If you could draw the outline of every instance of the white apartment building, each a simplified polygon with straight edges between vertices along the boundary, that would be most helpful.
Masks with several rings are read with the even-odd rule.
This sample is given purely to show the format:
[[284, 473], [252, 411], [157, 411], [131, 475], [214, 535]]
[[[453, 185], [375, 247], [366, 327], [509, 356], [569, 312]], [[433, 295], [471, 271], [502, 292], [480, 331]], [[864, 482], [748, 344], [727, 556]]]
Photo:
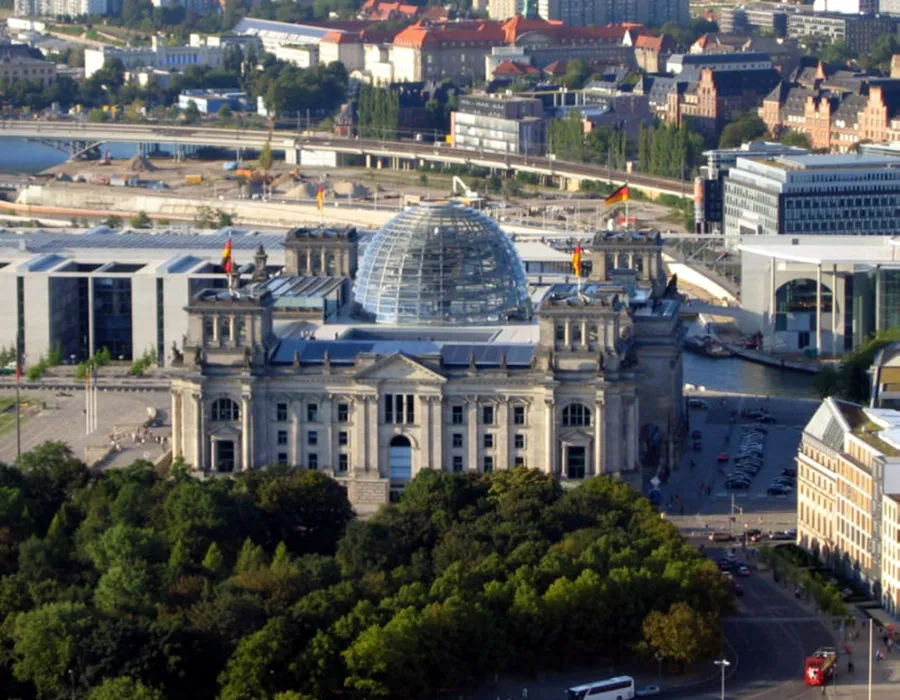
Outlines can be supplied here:
[[108, 0], [15, 0], [14, 7], [15, 16], [24, 17], [31, 17], [44, 16], [53, 17], [95, 15], [105, 15], [109, 10]]
[[796, 461], [798, 469], [798, 544], [834, 568], [868, 586], [888, 613], [896, 615], [900, 606], [900, 476], [900, 411], [867, 408], [828, 397], [804, 429]]
[[149, 48], [118, 48], [105, 46], [98, 49], [89, 48], [85, 50], [85, 77], [89, 78], [102, 67], [108, 59], [116, 58], [121, 60], [126, 70], [141, 67], [171, 70], [182, 70], [193, 65], [216, 68], [222, 65], [225, 51], [225, 46], [170, 46], [154, 35]]
[[526, 0], [489, 0], [488, 5], [488, 12], [490, 19], [502, 21], [518, 15], [524, 15], [526, 7]]
[[873, 14], [879, 11], [879, 4], [878, 0], [815, 0], [813, 7], [814, 12], [826, 12], [855, 15], [864, 14]]

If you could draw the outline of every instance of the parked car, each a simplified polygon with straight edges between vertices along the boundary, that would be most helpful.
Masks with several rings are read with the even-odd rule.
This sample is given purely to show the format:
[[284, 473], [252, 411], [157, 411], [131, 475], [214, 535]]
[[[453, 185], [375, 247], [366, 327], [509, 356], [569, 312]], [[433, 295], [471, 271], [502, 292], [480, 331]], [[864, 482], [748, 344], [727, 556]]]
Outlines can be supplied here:
[[734, 582], [732, 587], [735, 593], [738, 597], [742, 597], [744, 594], [744, 589], [742, 585], [736, 582]]
[[692, 439], [698, 440], [702, 439], [702, 432], [699, 430], [693, 430], [691, 434]]
[[747, 480], [733, 480], [729, 481], [726, 481], [725, 484], [726, 489], [733, 490], [739, 490], [748, 489], [750, 486], [750, 482]]
[[737, 566], [737, 572], [739, 576], [746, 577], [750, 576], [751, 573], [749, 568], [745, 565]]
[[694, 440], [692, 444], [692, 447], [693, 451], [702, 451], [702, 442], [699, 440]]
[[729, 456], [727, 453], [723, 452], [717, 456], [717, 461], [721, 463], [722, 462], [726, 462], [729, 460]]
[[782, 470], [782, 476], [796, 477], [797, 473], [795, 469], [786, 468]]
[[728, 542], [733, 541], [733, 537], [730, 533], [723, 531], [715, 531], [709, 535], [708, 539], [712, 542]]
[[689, 408], [698, 409], [708, 409], [708, 404], [705, 400], [694, 398], [688, 399], [688, 404]]
[[[777, 486], [770, 486], [767, 490], [767, 495], [772, 496], [786, 496], [792, 494], [792, 489], [789, 487], [775, 485]], [[774, 539], [788, 539], [786, 538], [773, 538]]]
[[635, 694], [636, 697], [649, 697], [659, 695], [661, 691], [660, 687], [657, 685], [649, 685], [644, 687], [636, 689]]
[[745, 531], [745, 537], [750, 541], [754, 542], [758, 541], [762, 534], [763, 534], [761, 530], [754, 528]]
[[758, 420], [762, 424], [776, 424], [778, 423], [777, 419], [773, 416], [769, 415], [764, 415]]

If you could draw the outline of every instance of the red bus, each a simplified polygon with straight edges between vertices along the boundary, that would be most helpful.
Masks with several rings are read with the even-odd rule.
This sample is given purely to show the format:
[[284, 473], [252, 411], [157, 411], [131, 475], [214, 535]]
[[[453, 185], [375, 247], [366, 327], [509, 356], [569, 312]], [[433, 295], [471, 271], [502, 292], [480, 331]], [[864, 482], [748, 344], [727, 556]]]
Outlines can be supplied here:
[[812, 656], [806, 658], [805, 667], [805, 684], [812, 686], [820, 686], [828, 684], [834, 677], [836, 670], [836, 655], [832, 652], [819, 650]]

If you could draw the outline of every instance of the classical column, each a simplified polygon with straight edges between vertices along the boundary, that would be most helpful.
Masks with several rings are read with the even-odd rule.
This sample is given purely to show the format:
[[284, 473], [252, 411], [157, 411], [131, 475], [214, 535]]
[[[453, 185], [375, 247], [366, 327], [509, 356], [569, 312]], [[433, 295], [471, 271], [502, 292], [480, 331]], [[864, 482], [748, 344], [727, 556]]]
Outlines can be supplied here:
[[816, 350], [819, 357], [823, 356], [822, 339], [822, 266], [820, 262], [816, 267]]
[[371, 470], [375, 471], [381, 476], [389, 476], [383, 472], [380, 456], [379, 433], [379, 419], [378, 415], [379, 403], [379, 398], [377, 395], [369, 398], [366, 405], [368, 426], [367, 431], [367, 437], [368, 463]]
[[593, 473], [597, 475], [605, 473], [605, 429], [606, 413], [604, 409], [604, 402], [602, 398], [596, 398], [594, 406], [594, 469]]
[[203, 444], [205, 439], [204, 414], [202, 400], [202, 395], [198, 393], [192, 395], [194, 406], [193, 414], [195, 423], [194, 465], [194, 470], [202, 470], [205, 468], [203, 451]]
[[[838, 356], [837, 332], [838, 306], [838, 294], [837, 290], [838, 286], [837, 265], [834, 263], [832, 273], [832, 301], [831, 324], [832, 339], [831, 348], [831, 353], [834, 357]], [[843, 311], [844, 301], [842, 296], [840, 309]]]
[[320, 272], [322, 276], [327, 275], [327, 257], [326, 250], [323, 248], [320, 252]]
[[618, 472], [623, 470], [622, 441], [622, 399], [617, 393], [607, 397], [607, 405], [608, 421], [606, 426], [610, 430], [606, 436], [607, 446], [606, 454], [607, 458], [606, 466], [607, 472]]
[[581, 319], [581, 349], [588, 349], [588, 323], [586, 319]]
[[302, 466], [302, 439], [300, 423], [301, 403], [300, 399], [294, 399], [290, 401], [291, 423], [291, 435], [290, 458], [292, 466]]
[[[419, 405], [416, 414], [422, 427], [421, 433], [422, 437], [422, 442], [421, 449], [423, 457], [421, 468], [434, 468], [431, 427], [432, 423], [432, 407], [433, 397], [429, 396], [422, 396], [418, 398]], [[416, 401], [416, 397], [412, 400]]]
[[337, 460], [332, 458], [335, 452], [333, 418], [333, 395], [330, 394], [323, 397], [321, 409], [322, 413], [322, 419], [325, 427], [324, 434], [324, 438], [326, 449], [320, 464], [320, 469], [335, 469]]
[[95, 343], [95, 315], [94, 292], [94, 279], [91, 275], [88, 279], [88, 352], [89, 356], [93, 356], [96, 352]]
[[219, 447], [219, 441], [216, 439], [212, 439], [210, 442], [210, 463], [213, 469], [216, 469], [218, 465]]
[[252, 467], [251, 438], [252, 423], [250, 411], [252, 406], [249, 395], [242, 395], [241, 400], [242, 441], [241, 439], [242, 453], [242, 462], [241, 467], [242, 471], [249, 471]]
[[171, 390], [171, 440], [172, 458], [174, 459], [182, 455], [182, 448], [180, 438], [180, 434], [182, 419], [180, 407], [181, 397], [179, 391]]
[[305, 252], [306, 261], [305, 268], [305, 275], [312, 275], [312, 251], [308, 248]]
[[355, 443], [353, 453], [361, 458], [362, 466], [365, 471], [368, 471], [370, 467], [368, 439], [368, 419], [367, 410], [369, 399], [368, 395], [355, 399], [353, 405], [353, 420], [357, 436]]
[[882, 302], [883, 278], [881, 265], [876, 265], [875, 274], [875, 328], [876, 332], [882, 330], [882, 315], [883, 317]]
[[478, 458], [478, 411], [479, 405], [477, 397], [469, 397], [467, 401], [468, 417], [468, 429], [466, 438], [467, 454], [467, 471], [479, 471]]
[[628, 268], [630, 269], [634, 269], [634, 253], [629, 251], [628, 256]]
[[572, 346], [571, 333], [571, 319], [564, 319], [564, 344], [566, 350], [570, 350]]
[[497, 442], [497, 453], [498, 457], [495, 469], [510, 469], [509, 448], [509, 435], [510, 429], [508, 396], [502, 396], [498, 410], [498, 422], [499, 426]]
[[444, 452], [443, 433], [443, 419], [444, 421], [443, 409], [444, 405], [442, 396], [436, 396], [432, 398], [435, 409], [432, 413], [432, 431], [433, 429], [432, 442], [433, 460], [432, 467], [443, 471], [445, 466], [443, 456]]
[[639, 430], [638, 425], [637, 396], [634, 396], [628, 406], [627, 413], [628, 427], [627, 436], [627, 470], [631, 471], [636, 468], [638, 457], [638, 440]]
[[771, 325], [771, 349], [775, 349], [776, 318], [777, 314], [776, 285], [776, 259], [772, 256], [770, 263], [770, 299], [769, 304], [770, 316], [769, 321]]
[[555, 407], [555, 403], [553, 397], [545, 398], [545, 436], [546, 440], [545, 447], [545, 470], [550, 474], [556, 474], [555, 464], [556, 442]]

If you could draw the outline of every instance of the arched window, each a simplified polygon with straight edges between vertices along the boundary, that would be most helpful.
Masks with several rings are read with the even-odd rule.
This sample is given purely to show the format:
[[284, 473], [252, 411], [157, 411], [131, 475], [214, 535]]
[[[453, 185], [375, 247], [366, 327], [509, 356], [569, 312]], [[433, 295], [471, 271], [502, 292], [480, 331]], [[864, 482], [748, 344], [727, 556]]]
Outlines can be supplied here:
[[227, 421], [237, 421], [240, 417], [240, 410], [237, 402], [229, 398], [219, 398], [214, 401], [212, 405], [212, 421], [216, 422]]
[[567, 406], [563, 409], [562, 420], [563, 426], [586, 426], [590, 425], [591, 417], [590, 409], [582, 404], [574, 403]]

